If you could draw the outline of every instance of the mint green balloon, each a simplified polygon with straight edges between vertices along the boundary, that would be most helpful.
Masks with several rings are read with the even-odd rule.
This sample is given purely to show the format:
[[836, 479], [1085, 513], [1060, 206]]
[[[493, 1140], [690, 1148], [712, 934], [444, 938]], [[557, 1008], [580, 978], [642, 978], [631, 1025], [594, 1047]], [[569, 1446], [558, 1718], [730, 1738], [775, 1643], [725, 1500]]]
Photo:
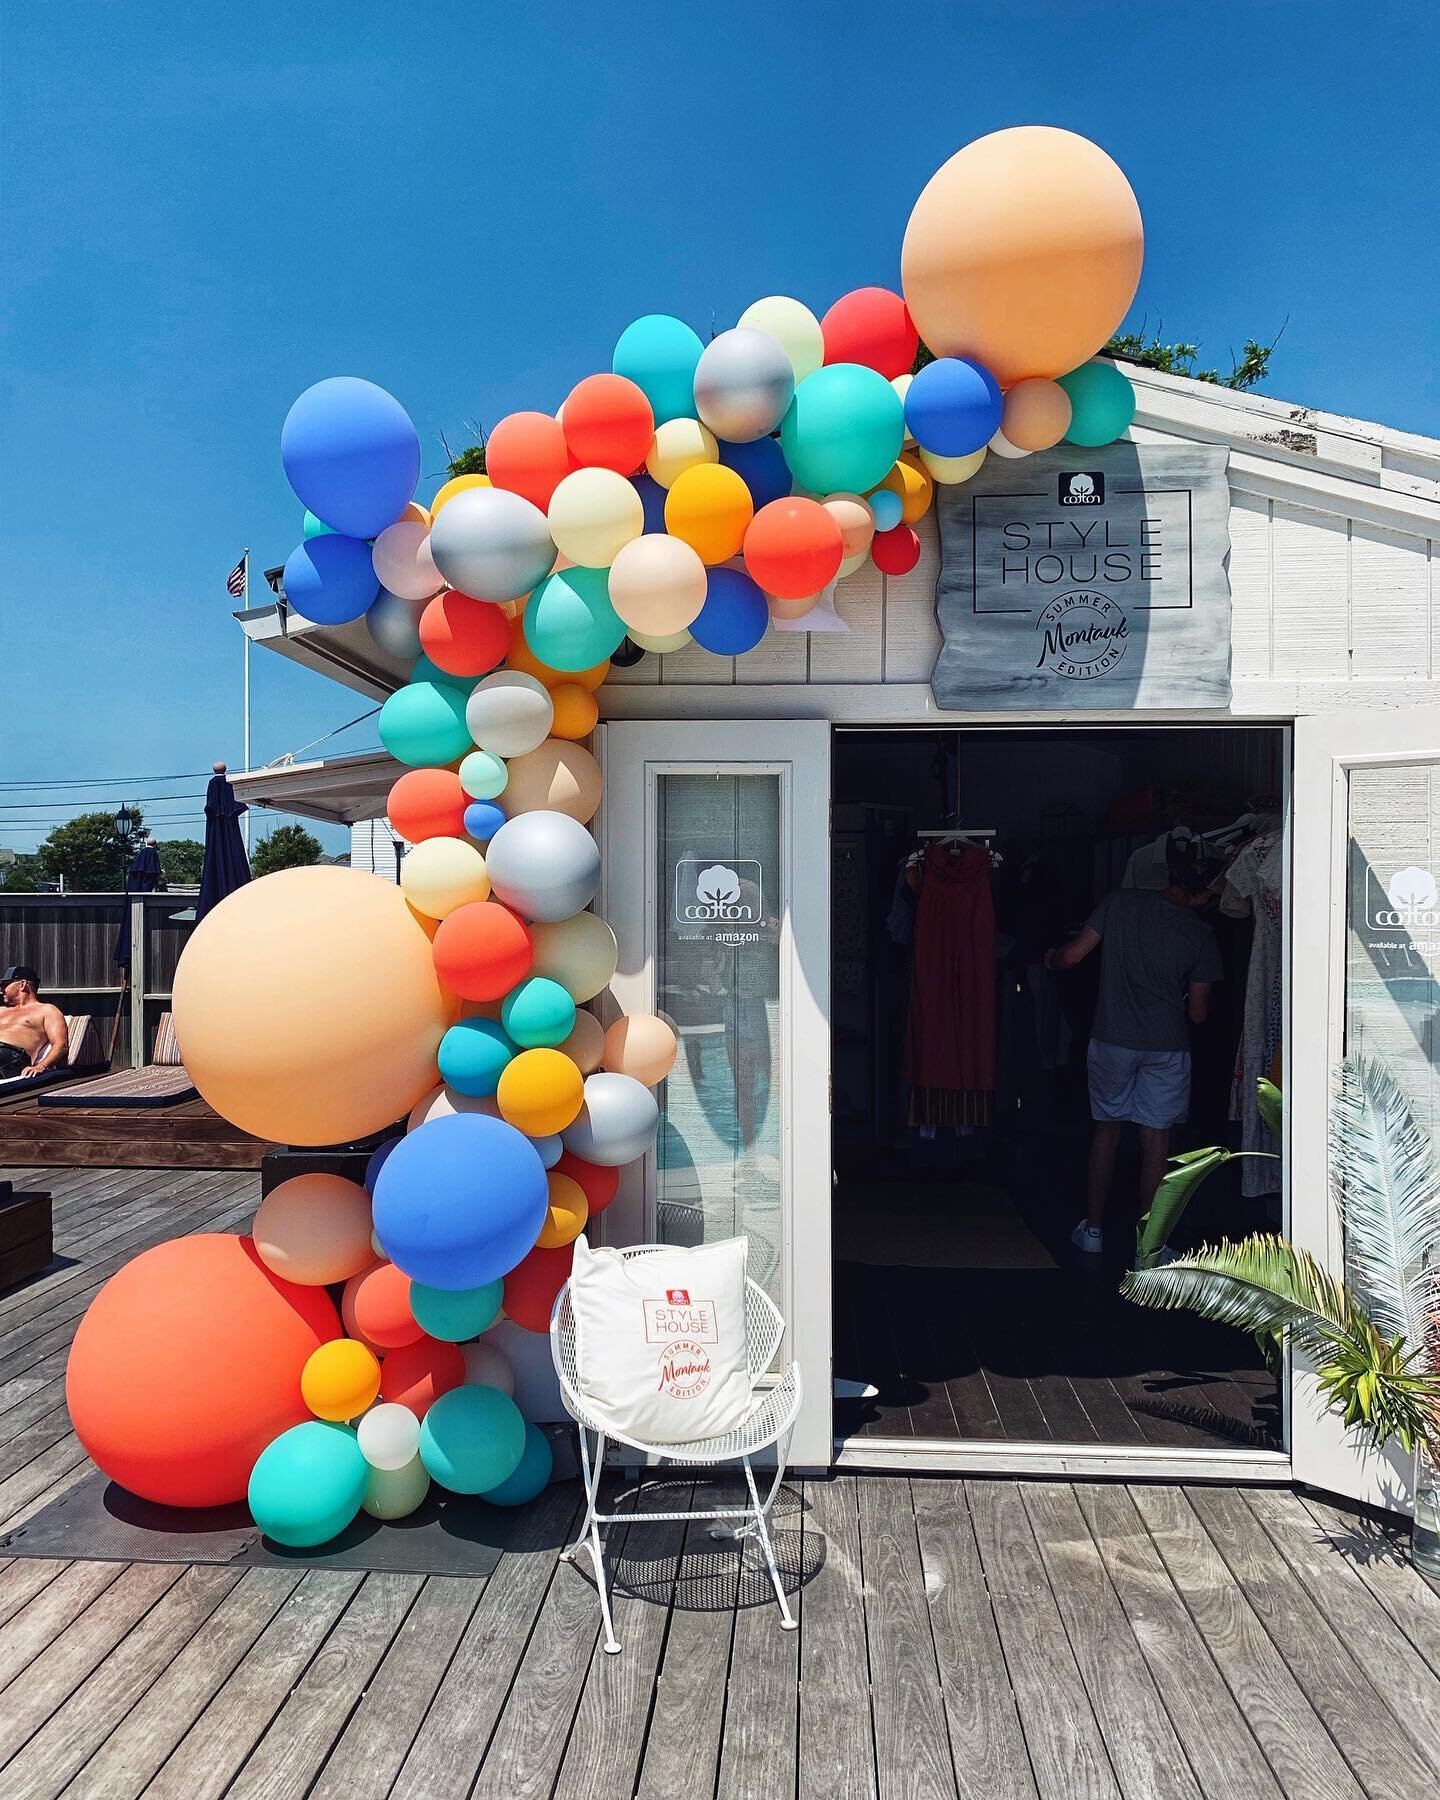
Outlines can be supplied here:
[[1064, 441], [1080, 447], [1099, 447], [1118, 439], [1132, 424], [1136, 408], [1136, 395], [1130, 379], [1110, 361], [1097, 358], [1058, 378], [1058, 383], [1070, 397], [1072, 408], [1071, 422]]
[[560, 983], [546, 977], [531, 977], [512, 990], [502, 1003], [501, 1018], [505, 1031], [512, 1040], [523, 1048], [554, 1047], [564, 1042], [574, 1027], [576, 1015], [575, 1000]]
[[460, 1343], [477, 1336], [495, 1322], [503, 1302], [503, 1278], [469, 1290], [443, 1290], [412, 1281], [410, 1289], [410, 1305], [414, 1318], [431, 1337], [451, 1342]]
[[309, 1547], [324, 1543], [343, 1532], [359, 1511], [364, 1498], [369, 1470], [352, 1427], [313, 1419], [284, 1431], [264, 1448], [252, 1469], [248, 1490], [249, 1507], [256, 1523], [271, 1540], [292, 1547]]
[[383, 703], [377, 727], [383, 746], [399, 761], [413, 767], [442, 767], [458, 760], [473, 746], [465, 718], [466, 690], [419, 680], [397, 690]]
[[508, 780], [508, 767], [503, 759], [489, 751], [475, 749], [465, 756], [460, 765], [458, 773], [462, 787], [467, 795], [476, 800], [491, 800], [503, 792]]
[[334, 528], [325, 523], [307, 509], [304, 514], [303, 525], [303, 539], [308, 540], [321, 535], [334, 535]]
[[863, 492], [878, 485], [889, 474], [903, 446], [905, 431], [903, 403], [889, 381], [875, 370], [856, 364], [839, 363], [821, 367], [802, 379], [780, 429], [781, 447], [791, 472], [802, 487], [819, 496], [840, 492]]
[[612, 606], [608, 591], [608, 569], [574, 567], [548, 575], [533, 591], [522, 615], [524, 638], [535, 656], [550, 667], [567, 673], [588, 670], [611, 656], [626, 636], [625, 627]]

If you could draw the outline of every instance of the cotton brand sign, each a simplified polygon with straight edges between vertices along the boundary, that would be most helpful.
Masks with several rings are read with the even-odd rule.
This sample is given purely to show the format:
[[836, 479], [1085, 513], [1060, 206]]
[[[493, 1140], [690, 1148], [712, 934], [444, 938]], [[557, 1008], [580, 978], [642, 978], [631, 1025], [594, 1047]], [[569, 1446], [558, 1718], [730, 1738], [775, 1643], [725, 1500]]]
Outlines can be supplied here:
[[1104, 710], [1227, 706], [1230, 699], [1230, 622], [1227, 451], [1221, 446], [1116, 444], [1097, 449], [1061, 447], [1020, 460], [991, 456], [970, 481], [936, 488], [942, 552], [937, 608], [944, 641], [931, 681], [936, 700], [944, 709]]

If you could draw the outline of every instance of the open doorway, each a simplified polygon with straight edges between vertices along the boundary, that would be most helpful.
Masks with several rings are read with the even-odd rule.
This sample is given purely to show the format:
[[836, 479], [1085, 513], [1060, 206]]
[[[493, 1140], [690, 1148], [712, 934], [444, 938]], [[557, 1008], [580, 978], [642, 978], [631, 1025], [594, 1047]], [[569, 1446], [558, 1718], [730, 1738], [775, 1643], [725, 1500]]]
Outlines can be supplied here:
[[[1286, 738], [1278, 727], [837, 732], [833, 811], [834, 1349], [837, 1439], [973, 1440], [1272, 1451], [1283, 1448], [1278, 1380], [1252, 1339], [1185, 1314], [1143, 1311], [1118, 1296], [1121, 1274], [1134, 1260], [1146, 1167], [1164, 1113], [1170, 1154], [1209, 1144], [1278, 1152], [1254, 1106], [1257, 1074], [1284, 1083], [1279, 1063], [1286, 879], [1281, 813]], [[1071, 968], [1046, 968], [1045, 951], [1069, 942], [1110, 895], [1127, 888], [1156, 896], [1117, 904], [1175, 922], [1194, 948], [1191, 980], [1211, 974], [1204, 1020], [1185, 1019], [1189, 1097], [1175, 1088], [1176, 1067], [1137, 1104], [1127, 1069], [1093, 1068], [1104, 943]], [[1174, 1250], [1281, 1224], [1281, 1163], [1256, 1157], [1230, 1163], [1207, 1179], [1168, 1238]], [[1148, 1116], [1151, 1130], [1120, 1124], [1101, 1134], [1116, 1153], [1112, 1174], [1093, 1150], [1095, 1114]], [[1101, 1240], [1071, 1236], [1103, 1201]]]

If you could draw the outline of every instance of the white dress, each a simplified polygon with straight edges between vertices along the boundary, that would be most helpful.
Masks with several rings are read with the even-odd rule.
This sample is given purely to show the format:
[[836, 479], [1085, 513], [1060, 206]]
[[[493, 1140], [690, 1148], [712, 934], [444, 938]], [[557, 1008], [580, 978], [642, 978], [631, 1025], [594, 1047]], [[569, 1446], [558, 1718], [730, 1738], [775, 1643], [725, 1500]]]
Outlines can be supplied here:
[[[1260, 1117], [1257, 1101], [1257, 1079], [1270, 1075], [1282, 1037], [1282, 900], [1283, 864], [1281, 835], [1275, 833], [1258, 836], [1238, 854], [1226, 873], [1220, 908], [1231, 917], [1254, 916], [1254, 933], [1246, 981], [1242, 1031], [1232, 1085], [1230, 1117], [1242, 1122], [1242, 1150], [1279, 1151], [1279, 1146]], [[1251, 1197], [1281, 1190], [1281, 1163], [1248, 1157], [1242, 1164], [1242, 1193]]]

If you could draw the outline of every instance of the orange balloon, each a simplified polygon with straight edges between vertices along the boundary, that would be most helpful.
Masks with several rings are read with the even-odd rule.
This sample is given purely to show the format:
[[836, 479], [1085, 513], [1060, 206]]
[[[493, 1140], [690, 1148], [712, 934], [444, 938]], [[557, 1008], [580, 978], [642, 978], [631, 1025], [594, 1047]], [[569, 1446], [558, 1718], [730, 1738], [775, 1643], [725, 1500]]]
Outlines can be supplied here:
[[963, 148], [930, 179], [911, 212], [902, 250], [902, 281], [906, 302], [923, 340], [936, 354], [968, 357], [986, 366], [1004, 389], [1027, 377], [1063, 375], [1095, 354], [1116, 330], [1135, 295], [1143, 256], [1143, 226], [1137, 200], [1122, 170], [1102, 149], [1075, 133], [1050, 126], [1023, 126], [988, 134]]
[[1071, 422], [1072, 404], [1068, 393], [1054, 380], [1036, 377], [1017, 382], [1005, 395], [1000, 429], [1007, 442], [1022, 450], [1034, 452], [1051, 448], [1062, 440]]
[[140, 1253], [106, 1282], [92, 1301], [75, 1334], [66, 1372], [66, 1399], [77, 1437], [94, 1462], [118, 1485], [159, 1504], [200, 1508], [243, 1500], [255, 1459], [274, 1437], [310, 1416], [300, 1391], [301, 1372], [317, 1347], [341, 1336], [340, 1321], [325, 1288], [284, 1282], [265, 1267], [249, 1237], [204, 1232], [171, 1240]]
[[[498, 901], [487, 900], [463, 904], [441, 921], [433, 940], [434, 969], [448, 988], [466, 1000], [501, 1000], [529, 971], [534, 954], [530, 932], [518, 917]], [[421, 1093], [428, 1092], [434, 1081], [433, 1056], [430, 1077]]]
[[570, 455], [578, 465], [603, 467], [627, 477], [640, 467], [648, 453], [655, 430], [654, 414], [646, 394], [635, 382], [614, 373], [600, 373], [585, 378], [572, 389], [562, 408], [562, 430]]
[[395, 1349], [385, 1356], [381, 1366], [379, 1390], [381, 1401], [405, 1405], [420, 1418], [439, 1395], [463, 1384], [465, 1376], [464, 1357], [459, 1345], [423, 1335], [413, 1342]]
[[464, 835], [464, 814], [469, 798], [453, 769], [411, 768], [392, 785], [387, 801], [387, 817], [396, 833], [411, 844], [439, 836], [460, 837]]
[[414, 1318], [410, 1306], [410, 1278], [391, 1262], [381, 1260], [347, 1281], [342, 1296], [342, 1314], [348, 1329], [353, 1321], [354, 1333], [365, 1343], [387, 1350], [413, 1343], [423, 1335], [423, 1329]]
[[756, 513], [744, 535], [743, 555], [747, 571], [766, 594], [786, 601], [816, 595], [836, 575], [844, 555], [841, 526], [819, 501], [797, 496], [771, 501]]
[[549, 1199], [546, 1219], [537, 1239], [538, 1247], [550, 1249], [572, 1244], [585, 1227], [588, 1214], [588, 1204], [583, 1188], [571, 1176], [551, 1170], [547, 1175]]
[[418, 630], [422, 650], [443, 671], [462, 677], [481, 676], [494, 670], [505, 657], [509, 643], [509, 621], [498, 605], [448, 589], [429, 601], [421, 614]]
[[486, 468], [494, 486], [519, 494], [543, 511], [547, 510], [550, 498], [559, 482], [578, 465], [569, 452], [563, 428], [557, 420], [540, 412], [522, 411], [503, 418], [492, 430], [486, 443]]
[[550, 690], [560, 685], [578, 685], [591, 694], [599, 687], [609, 673], [609, 660], [579, 672], [567, 672], [556, 670], [535, 657], [524, 637], [521, 612], [511, 622], [510, 645], [506, 655], [506, 665], [509, 669], [531, 674]]
[[599, 706], [593, 695], [577, 682], [565, 681], [549, 689], [554, 710], [551, 728], [552, 737], [564, 740], [578, 740], [590, 735], [598, 721]]
[[[173, 1018], [195, 1086], [221, 1116], [261, 1139], [306, 1146], [346, 1143], [369, 1135], [404, 1115], [435, 1082], [435, 1055], [454, 1008], [437, 975], [430, 939], [418, 924], [399, 886], [379, 876], [331, 866], [286, 869], [253, 881], [230, 894], [197, 925], [182, 954], [173, 982]], [[277, 1028], [273, 995], [285, 994], [285, 1027]], [[377, 971], [384, 971], [385, 1004], [376, 1004]]]
[[504, 1309], [507, 1316], [524, 1329], [539, 1332], [547, 1331], [555, 1299], [570, 1274], [573, 1263], [573, 1245], [568, 1244], [555, 1248], [535, 1248], [504, 1277]]

